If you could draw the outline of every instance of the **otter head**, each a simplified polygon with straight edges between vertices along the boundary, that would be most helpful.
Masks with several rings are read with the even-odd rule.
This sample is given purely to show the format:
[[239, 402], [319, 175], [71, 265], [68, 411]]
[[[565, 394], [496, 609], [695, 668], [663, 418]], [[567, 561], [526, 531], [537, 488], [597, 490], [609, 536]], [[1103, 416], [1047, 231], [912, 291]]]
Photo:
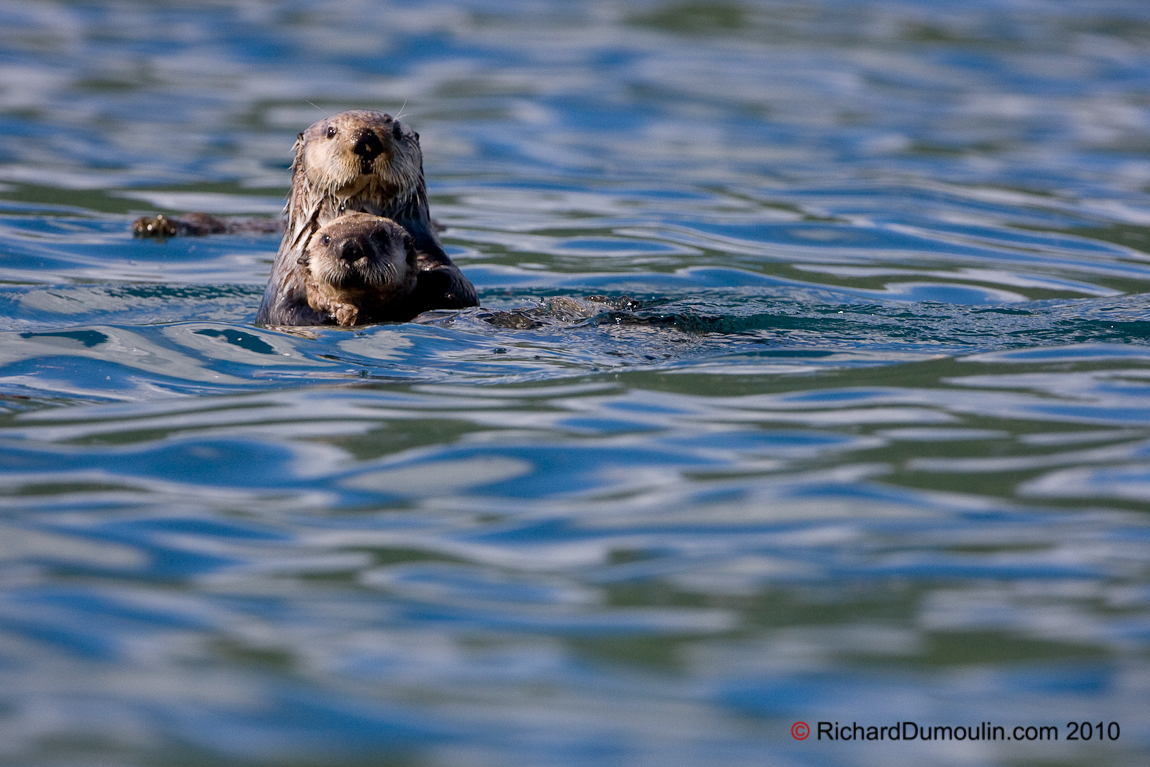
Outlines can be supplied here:
[[417, 135], [402, 122], [384, 113], [365, 110], [353, 110], [343, 112], [315, 123], [300, 135], [295, 148], [296, 152], [295, 171], [305, 176], [308, 184], [317, 191], [343, 201], [352, 199], [369, 186], [376, 185], [386, 198], [408, 196], [403, 193], [413, 191], [421, 172], [421, 155]]
[[355, 212], [340, 217], [323, 226], [312, 236], [298, 262], [306, 269], [305, 285], [308, 303], [315, 310], [329, 314], [342, 326], [385, 320], [403, 313], [402, 302], [414, 291], [418, 272], [417, 257], [411, 236], [399, 225], [386, 218]]
[[299, 135], [294, 148], [292, 192], [288, 204], [289, 234], [299, 246], [312, 230], [347, 212], [360, 211], [392, 218], [424, 190], [421, 153], [418, 135], [402, 122], [383, 112], [351, 109], [315, 123]]

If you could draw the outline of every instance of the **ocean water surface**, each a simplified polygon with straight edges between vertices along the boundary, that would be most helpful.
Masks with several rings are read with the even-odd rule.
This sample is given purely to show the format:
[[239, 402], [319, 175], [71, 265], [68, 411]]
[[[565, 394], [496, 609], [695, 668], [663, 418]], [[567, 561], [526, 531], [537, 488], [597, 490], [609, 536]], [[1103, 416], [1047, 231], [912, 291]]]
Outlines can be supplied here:
[[[319, 2], [5, 2], [0, 18], [0, 765], [579, 765], [1142, 765], [1150, 752], [1150, 9], [1143, 0], [878, 0]], [[283, 208], [294, 136], [322, 116], [350, 107], [399, 112], [421, 134], [431, 203], [449, 252], [478, 288], [483, 308], [364, 328], [271, 329], [253, 323], [278, 236], [132, 239], [135, 215], [189, 211], [274, 216]], [[889, 727], [905, 722], [933, 735], [891, 741]]]

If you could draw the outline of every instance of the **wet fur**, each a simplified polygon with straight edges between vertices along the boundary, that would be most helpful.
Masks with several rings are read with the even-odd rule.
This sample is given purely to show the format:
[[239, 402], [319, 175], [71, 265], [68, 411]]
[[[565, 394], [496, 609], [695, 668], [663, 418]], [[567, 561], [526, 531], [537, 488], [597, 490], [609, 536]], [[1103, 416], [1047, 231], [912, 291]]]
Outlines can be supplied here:
[[[293, 183], [286, 210], [287, 226], [255, 321], [273, 325], [317, 325], [334, 323], [336, 319], [309, 306], [305, 284], [306, 268], [299, 263], [312, 237], [322, 226], [348, 212], [358, 211], [393, 220], [411, 235], [418, 269], [416, 287], [397, 310], [404, 320], [431, 309], [452, 309], [478, 305], [474, 288], [447, 256], [434, 230], [429, 215], [418, 135], [402, 122], [380, 112], [353, 110], [319, 121], [300, 134], [294, 146]], [[368, 160], [355, 149], [370, 129], [379, 153]]]
[[305, 269], [305, 286], [308, 304], [313, 310], [331, 317], [340, 325], [348, 326], [408, 318], [406, 304], [417, 285], [418, 259], [413, 238], [401, 227], [389, 219], [356, 212], [344, 215], [321, 227], [311, 238], [299, 262]]

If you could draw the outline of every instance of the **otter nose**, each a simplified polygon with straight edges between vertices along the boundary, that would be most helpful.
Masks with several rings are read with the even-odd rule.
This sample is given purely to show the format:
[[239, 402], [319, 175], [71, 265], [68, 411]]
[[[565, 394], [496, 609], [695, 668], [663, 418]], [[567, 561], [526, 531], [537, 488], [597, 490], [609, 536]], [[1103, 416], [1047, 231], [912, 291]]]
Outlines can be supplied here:
[[364, 256], [364, 251], [360, 242], [356, 239], [350, 239], [343, 244], [340, 254], [341, 259], [348, 262], [353, 262], [360, 259]]
[[373, 160], [385, 150], [380, 139], [376, 133], [369, 129], [364, 129], [359, 136], [353, 150], [355, 154], [359, 155], [365, 161], [369, 162]]

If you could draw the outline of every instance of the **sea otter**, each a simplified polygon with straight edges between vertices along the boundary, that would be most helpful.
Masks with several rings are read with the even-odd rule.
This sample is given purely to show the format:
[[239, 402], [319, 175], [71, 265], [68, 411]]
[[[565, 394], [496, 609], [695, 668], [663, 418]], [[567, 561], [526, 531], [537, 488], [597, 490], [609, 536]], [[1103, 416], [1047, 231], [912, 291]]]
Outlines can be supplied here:
[[405, 229], [412, 239], [418, 270], [416, 285], [407, 302], [414, 315], [424, 310], [461, 308], [478, 305], [474, 288], [445, 253], [430, 221], [418, 134], [401, 122], [379, 111], [351, 110], [321, 120], [300, 134], [295, 144], [292, 188], [286, 209], [287, 225], [256, 320], [261, 323], [284, 325], [312, 324], [312, 311], [307, 302], [303, 266], [298, 262], [318, 228], [341, 215], [359, 211], [391, 219]]
[[388, 219], [355, 211], [336, 218], [318, 229], [310, 239], [298, 263], [304, 268], [304, 283], [308, 306], [320, 315], [311, 324], [322, 324], [333, 321], [342, 326], [411, 319], [423, 309], [411, 305], [411, 297], [417, 286], [418, 257], [412, 236], [396, 223]]
[[[351, 110], [323, 119], [299, 134], [294, 146], [292, 186], [285, 210], [286, 227], [256, 319], [258, 323], [273, 325], [299, 325], [324, 324], [327, 320], [308, 304], [305, 282], [306, 268], [299, 262], [313, 236], [322, 226], [343, 215], [358, 211], [390, 219], [405, 229], [412, 239], [417, 265], [416, 286], [403, 305], [412, 317], [426, 310], [463, 308], [478, 305], [474, 287], [447, 256], [430, 220], [418, 133], [399, 120], [378, 111]], [[209, 234], [229, 225], [226, 220], [198, 214], [168, 219], [163, 217], [139, 219], [133, 229], [142, 236], [171, 236], [179, 234]]]

